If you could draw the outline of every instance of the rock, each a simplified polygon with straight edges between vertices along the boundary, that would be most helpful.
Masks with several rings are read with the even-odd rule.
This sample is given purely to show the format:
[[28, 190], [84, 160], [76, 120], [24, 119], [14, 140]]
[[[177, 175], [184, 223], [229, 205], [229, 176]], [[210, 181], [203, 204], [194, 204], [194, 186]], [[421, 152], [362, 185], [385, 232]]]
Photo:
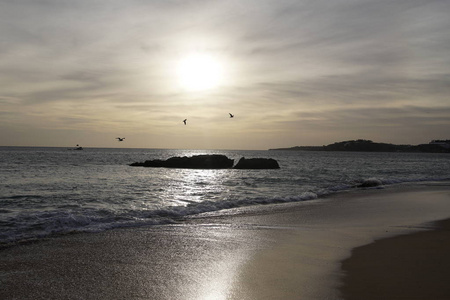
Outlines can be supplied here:
[[[172, 157], [166, 160], [148, 160], [144, 162], [138, 162], [130, 164], [130, 166], [155, 167], [158, 168], [162, 167], [167, 168], [178, 168], [201, 169], [223, 169], [232, 168], [233, 166], [234, 160], [229, 158], [224, 155], [196, 155], [198, 156], [186, 157]], [[241, 158], [238, 163], [234, 167], [236, 169], [280, 169], [278, 162], [274, 159], [258, 158], [249, 159]]]
[[372, 178], [364, 180], [361, 184], [360, 184], [356, 186], [362, 188], [369, 187], [374, 187], [383, 185], [382, 181], [378, 179], [374, 178]]
[[239, 162], [233, 167], [236, 169], [279, 169], [280, 167], [277, 161], [273, 159], [260, 158], [246, 159], [244, 157], [239, 160]]
[[198, 156], [186, 157], [172, 157], [166, 160], [148, 160], [144, 162], [139, 162], [130, 164], [130, 166], [157, 167], [174, 168], [204, 169], [224, 169], [233, 167], [234, 160], [229, 158], [224, 155], [196, 155]]

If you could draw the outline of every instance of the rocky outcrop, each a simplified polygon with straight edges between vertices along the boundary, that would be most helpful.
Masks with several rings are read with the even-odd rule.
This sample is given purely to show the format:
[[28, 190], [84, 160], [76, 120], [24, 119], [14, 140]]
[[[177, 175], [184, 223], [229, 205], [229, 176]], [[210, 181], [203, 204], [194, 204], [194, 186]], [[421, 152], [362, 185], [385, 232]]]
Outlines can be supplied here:
[[144, 162], [138, 162], [130, 164], [130, 166], [154, 167], [161, 168], [159, 167], [170, 168], [178, 168], [201, 169], [224, 169], [233, 167], [234, 160], [227, 157], [223, 155], [196, 155], [198, 156], [186, 157], [172, 157], [166, 160], [148, 160]]
[[257, 158], [247, 159], [243, 157], [239, 161], [234, 167], [236, 169], [279, 169], [280, 167], [277, 161], [273, 159], [259, 158]]
[[364, 188], [371, 187], [375, 187], [383, 185], [383, 182], [380, 180], [376, 178], [372, 178], [364, 180], [361, 184], [357, 185], [357, 187]]
[[241, 158], [237, 164], [233, 167], [234, 160], [227, 157], [228, 156], [215, 154], [213, 155], [200, 155], [189, 157], [172, 157], [166, 160], [148, 160], [144, 162], [136, 162], [129, 165], [131, 166], [135, 166], [159, 168], [177, 168], [200, 169], [226, 169], [230, 168], [241, 169], [279, 169], [280, 167], [277, 161], [273, 159], [259, 158], [255, 158], [249, 159]]

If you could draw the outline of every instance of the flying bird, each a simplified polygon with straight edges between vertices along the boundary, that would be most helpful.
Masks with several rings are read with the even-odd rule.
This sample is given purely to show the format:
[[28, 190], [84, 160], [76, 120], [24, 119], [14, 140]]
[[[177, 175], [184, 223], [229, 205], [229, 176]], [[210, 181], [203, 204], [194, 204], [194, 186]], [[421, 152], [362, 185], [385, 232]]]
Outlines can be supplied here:
[[187, 119], [184, 119], [183, 121], [184, 125], [186, 125]]
[[231, 119], [232, 118], [235, 116], [233, 114], [229, 113]]
[[118, 139], [119, 142], [123, 141], [125, 138], [126, 137], [122, 138], [118, 137], [115, 139]]

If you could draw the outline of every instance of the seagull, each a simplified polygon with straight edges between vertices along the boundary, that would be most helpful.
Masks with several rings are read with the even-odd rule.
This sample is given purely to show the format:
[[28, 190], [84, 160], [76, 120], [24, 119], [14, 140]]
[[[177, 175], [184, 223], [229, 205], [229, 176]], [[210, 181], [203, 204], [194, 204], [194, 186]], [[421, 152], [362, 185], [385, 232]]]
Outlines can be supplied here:
[[122, 138], [118, 137], [115, 139], [118, 139], [119, 142], [121, 142], [126, 138]]
[[229, 113], [231, 119], [232, 118], [235, 116], [233, 114]]
[[184, 119], [183, 121], [184, 125], [186, 125], [187, 119]]

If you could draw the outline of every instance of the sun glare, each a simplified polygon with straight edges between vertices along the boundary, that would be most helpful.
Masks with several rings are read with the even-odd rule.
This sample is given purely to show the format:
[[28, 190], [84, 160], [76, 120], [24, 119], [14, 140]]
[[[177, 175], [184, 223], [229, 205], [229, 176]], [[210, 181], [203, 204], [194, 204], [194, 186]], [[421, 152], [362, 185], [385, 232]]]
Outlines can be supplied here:
[[222, 83], [223, 75], [223, 67], [219, 61], [211, 56], [204, 54], [193, 54], [180, 61], [178, 68], [178, 74], [181, 85], [188, 90], [195, 91], [211, 89], [217, 87]]

